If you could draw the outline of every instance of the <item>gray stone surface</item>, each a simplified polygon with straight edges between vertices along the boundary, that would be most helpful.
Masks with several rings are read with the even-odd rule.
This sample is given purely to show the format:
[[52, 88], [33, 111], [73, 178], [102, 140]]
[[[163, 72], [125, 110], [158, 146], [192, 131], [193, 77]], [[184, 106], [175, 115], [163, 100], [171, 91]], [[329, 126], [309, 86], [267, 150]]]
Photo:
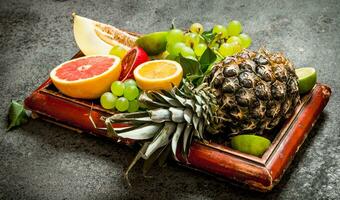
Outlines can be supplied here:
[[[0, 0], [0, 92], [1, 96], [0, 113], [0, 199], [339, 199], [340, 191], [340, 140], [339, 136], [340, 74], [340, 11], [340, 1], [285, 1], [211, 1], [202, 0], [186, 2], [173, 0], [143, 1], [132, 0], [120, 1], [77, 1], [55, 0], [10, 1]], [[193, 22], [200, 22], [209, 27], [216, 23], [226, 24], [226, 19], [237, 19], [243, 22], [246, 32], [252, 36], [254, 42], [252, 49], [265, 46], [272, 50], [283, 51], [298, 66], [311, 66], [317, 68], [319, 81], [330, 85], [333, 89], [333, 96], [318, 122], [280, 183], [272, 192], [265, 194], [249, 191], [214, 179], [206, 175], [182, 168], [173, 164], [163, 169], [155, 168], [151, 174], [154, 178], [146, 179], [135, 169], [130, 176], [133, 188], [127, 187], [122, 178], [122, 174], [135, 152], [128, 148], [111, 142], [84, 134], [75, 134], [71, 131], [39, 120], [32, 120], [27, 124], [10, 132], [5, 132], [7, 110], [11, 99], [23, 99], [27, 96], [48, 77], [49, 71], [55, 66], [71, 57], [78, 50], [73, 38], [70, 16], [73, 10], [84, 16], [126, 29], [144, 33], [160, 30], [166, 30], [175, 16], [178, 27], [187, 27]]]

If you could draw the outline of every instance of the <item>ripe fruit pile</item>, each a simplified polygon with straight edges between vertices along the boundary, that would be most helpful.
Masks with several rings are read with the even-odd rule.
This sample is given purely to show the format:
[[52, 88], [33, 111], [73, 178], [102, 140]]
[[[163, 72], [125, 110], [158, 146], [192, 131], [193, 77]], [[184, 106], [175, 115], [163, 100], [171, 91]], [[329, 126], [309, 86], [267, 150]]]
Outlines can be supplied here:
[[211, 49], [217, 54], [222, 57], [230, 56], [240, 52], [245, 48], [248, 48], [251, 44], [252, 40], [248, 35], [242, 32], [242, 24], [238, 21], [233, 20], [226, 26], [220, 25], [216, 25], [209, 31], [204, 31], [204, 27], [199, 23], [195, 23], [191, 25], [189, 31], [182, 30], [177, 28], [172, 29], [168, 32], [157, 32], [146, 35], [136, 41], [138, 45], [143, 47], [150, 55], [156, 55], [165, 51], [166, 59], [175, 60], [180, 55], [186, 58], [197, 60], [201, 57], [208, 47]]
[[119, 81], [114, 81], [111, 85], [111, 92], [105, 92], [105, 93], [101, 95], [100, 100], [101, 106], [106, 109], [115, 109], [120, 112], [124, 112], [126, 111], [130, 112], [134, 112], [138, 111], [139, 107], [139, 103], [137, 99], [138, 99], [140, 92], [137, 86], [135, 81], [132, 79], [128, 79], [123, 82]]
[[170, 53], [169, 57], [172, 58], [176, 57], [180, 54], [185, 57], [189, 58], [196, 59], [202, 56], [202, 55], [208, 47], [216, 51], [224, 57], [233, 55], [240, 52], [244, 48], [248, 48], [251, 43], [251, 38], [246, 34], [242, 33], [242, 24], [238, 21], [231, 21], [227, 26], [219, 25], [215, 25], [212, 30], [204, 32], [204, 27], [199, 23], [195, 23], [191, 25], [189, 32], [185, 33], [179, 29], [173, 29], [169, 31], [167, 38], [167, 45], [166, 50]]
[[[193, 23], [187, 31], [175, 28], [168, 31], [149, 33], [138, 38], [116, 28], [85, 18], [74, 15], [74, 30], [76, 42], [86, 57], [67, 62], [59, 66], [51, 72], [51, 78], [58, 89], [63, 93], [72, 97], [79, 98], [94, 99], [99, 97], [102, 108], [122, 112], [104, 119], [108, 131], [119, 137], [146, 141], [143, 147], [129, 168], [133, 166], [139, 158], [149, 159], [148, 165], [156, 160], [161, 153], [172, 152], [164, 149], [169, 146], [176, 159], [178, 142], [182, 144], [182, 149], [184, 156], [188, 154], [191, 141], [195, 138], [202, 140], [206, 139], [206, 132], [213, 134], [225, 134], [229, 137], [239, 134], [251, 134], [232, 137], [231, 144], [232, 148], [248, 154], [261, 156], [270, 145], [270, 141], [260, 136], [252, 135], [271, 131], [283, 120], [293, 114], [300, 98], [299, 94], [309, 92], [313, 87], [316, 81], [316, 71], [309, 68], [295, 70], [293, 64], [281, 53], [273, 53], [263, 49], [256, 51], [251, 51], [247, 49], [252, 43], [251, 38], [243, 32], [242, 24], [238, 21], [231, 21], [227, 26], [215, 25], [207, 32], [200, 23]], [[131, 125], [128, 129], [120, 130], [114, 130], [111, 123], [123, 123]], [[146, 107], [147, 111], [139, 111], [140, 104]], [[148, 55], [155, 60], [150, 62]]]

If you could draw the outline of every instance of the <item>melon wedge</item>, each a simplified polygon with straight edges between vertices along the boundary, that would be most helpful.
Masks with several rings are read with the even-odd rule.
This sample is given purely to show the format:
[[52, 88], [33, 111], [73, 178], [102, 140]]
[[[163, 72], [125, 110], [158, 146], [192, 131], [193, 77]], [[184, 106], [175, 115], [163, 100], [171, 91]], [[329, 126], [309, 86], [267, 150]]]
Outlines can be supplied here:
[[80, 16], [73, 13], [73, 25], [75, 41], [82, 52], [86, 55], [108, 55], [113, 47], [114, 46], [119, 46], [127, 51], [134, 47], [137, 37], [133, 36], [110, 25], [105, 24]]

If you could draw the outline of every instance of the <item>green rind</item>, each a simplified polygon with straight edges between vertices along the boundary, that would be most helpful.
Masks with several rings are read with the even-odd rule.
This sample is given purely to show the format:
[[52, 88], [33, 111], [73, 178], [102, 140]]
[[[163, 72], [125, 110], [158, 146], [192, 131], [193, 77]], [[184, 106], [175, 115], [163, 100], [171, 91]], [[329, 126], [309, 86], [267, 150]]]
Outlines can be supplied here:
[[149, 56], [154, 56], [159, 54], [165, 51], [166, 50], [167, 38], [168, 32], [155, 32], [153, 33], [147, 34], [137, 39], [136, 43], [137, 45], [145, 50]]
[[[298, 76], [298, 80], [299, 92], [300, 94], [304, 94], [308, 92], [313, 88], [316, 83], [317, 79], [317, 74], [315, 69], [313, 68], [299, 68], [296, 70], [308, 70], [307, 75], [307, 77], [304, 73], [305, 76], [304, 77], [300, 77]], [[298, 73], [296, 74], [298, 75]], [[312, 71], [309, 71], [310, 70]]]
[[239, 136], [234, 136], [231, 140], [231, 144], [232, 148], [244, 153], [245, 153], [260, 157], [268, 148], [271, 144], [270, 140], [269, 140], [266, 138], [260, 136], [254, 135], [237, 135]]

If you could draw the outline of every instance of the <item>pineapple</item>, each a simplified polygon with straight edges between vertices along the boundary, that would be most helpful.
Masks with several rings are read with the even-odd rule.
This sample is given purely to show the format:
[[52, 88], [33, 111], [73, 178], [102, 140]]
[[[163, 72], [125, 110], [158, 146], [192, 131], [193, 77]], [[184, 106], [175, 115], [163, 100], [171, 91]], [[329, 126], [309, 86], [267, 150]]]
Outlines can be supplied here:
[[[229, 57], [215, 65], [197, 88], [185, 80], [181, 89], [175, 87], [170, 91], [151, 91], [142, 93], [139, 100], [150, 109], [134, 113], [119, 113], [104, 119], [109, 133], [120, 137], [147, 141], [142, 148], [128, 169], [127, 173], [139, 158], [149, 159], [160, 156], [162, 152], [170, 152], [165, 150], [168, 146], [176, 159], [178, 144], [182, 144], [182, 152], [184, 156], [188, 154], [190, 144], [194, 137], [204, 141], [205, 133], [230, 135], [234, 134], [251, 133], [260, 134], [264, 131], [273, 129], [279, 122], [289, 117], [293, 112], [299, 101], [298, 80], [292, 63], [280, 53], [271, 53], [263, 48], [256, 52], [245, 50], [239, 54]], [[119, 122], [131, 125], [127, 128], [113, 129], [111, 124]]]

